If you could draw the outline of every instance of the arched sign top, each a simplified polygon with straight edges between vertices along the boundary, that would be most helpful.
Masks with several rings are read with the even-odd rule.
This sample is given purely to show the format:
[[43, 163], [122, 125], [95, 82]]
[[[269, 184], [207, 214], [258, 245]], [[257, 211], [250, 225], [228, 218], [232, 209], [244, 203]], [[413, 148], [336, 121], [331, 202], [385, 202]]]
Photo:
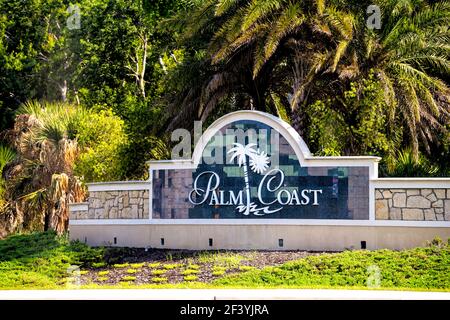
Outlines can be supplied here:
[[194, 150], [192, 160], [195, 166], [199, 164], [203, 155], [204, 150], [213, 137], [222, 129], [230, 124], [242, 121], [252, 121], [259, 122], [266, 125], [274, 130], [284, 138], [290, 145], [302, 166], [306, 165], [305, 160], [310, 159], [312, 155], [308, 147], [297, 131], [284, 121], [279, 118], [267, 113], [256, 111], [243, 110], [227, 114], [215, 121], [204, 133], [199, 140]]

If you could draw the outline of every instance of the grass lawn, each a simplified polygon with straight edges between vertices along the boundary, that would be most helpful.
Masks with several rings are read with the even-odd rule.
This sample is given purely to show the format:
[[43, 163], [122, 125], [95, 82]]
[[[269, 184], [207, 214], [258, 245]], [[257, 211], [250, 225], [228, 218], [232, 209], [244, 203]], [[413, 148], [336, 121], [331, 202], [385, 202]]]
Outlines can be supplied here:
[[77, 288], [78, 283], [81, 288], [281, 288], [341, 288], [354, 289], [367, 288], [425, 290], [441, 290], [450, 291], [450, 245], [436, 240], [426, 247], [400, 251], [384, 250], [371, 251], [361, 250], [336, 253], [285, 252], [254, 252], [246, 251], [232, 252], [228, 251], [210, 252], [172, 250], [149, 250], [126, 248], [91, 248], [79, 242], [69, 242], [66, 237], [58, 237], [52, 232], [16, 235], [0, 241], [0, 289], [54, 289]]

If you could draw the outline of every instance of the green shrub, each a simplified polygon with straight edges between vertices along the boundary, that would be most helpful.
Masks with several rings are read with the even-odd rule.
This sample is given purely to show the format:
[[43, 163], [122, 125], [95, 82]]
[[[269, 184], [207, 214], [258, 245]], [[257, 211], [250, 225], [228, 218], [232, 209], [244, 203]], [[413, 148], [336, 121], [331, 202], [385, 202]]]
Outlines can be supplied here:
[[128, 269], [125, 271], [129, 274], [133, 274], [137, 273], [137, 270], [135, 269]]
[[151, 280], [156, 283], [167, 282], [168, 279], [163, 277], [153, 277]]
[[198, 279], [198, 277], [194, 275], [187, 275], [189, 276], [185, 276], [184, 279], [186, 281], [194, 281]]
[[315, 255], [289, 262], [277, 267], [267, 267], [261, 270], [257, 269], [235, 275], [231, 275], [215, 280], [215, 284], [222, 285], [253, 287], [291, 286], [298, 287], [366, 287], [370, 285], [369, 281], [373, 276], [374, 270], [379, 270], [380, 288], [397, 288], [446, 289], [450, 288], [450, 247], [436, 240], [432, 245], [428, 247], [397, 251], [383, 249], [374, 251], [363, 250], [353, 251], [345, 251], [341, 253]]
[[220, 266], [213, 266], [212, 268], [213, 272], [215, 271], [219, 272], [221, 271], [225, 272], [227, 269], [226, 267]]
[[95, 268], [101, 268], [106, 266], [106, 263], [104, 262], [95, 262], [97, 263], [92, 263], [92, 267]]
[[106, 277], [98, 277], [97, 280], [101, 282], [104, 282], [108, 280], [108, 278]]
[[127, 263], [124, 263], [120, 264], [114, 264], [113, 267], [116, 268], [125, 268], [129, 267], [129, 264]]
[[162, 264], [158, 262], [155, 263], [152, 263], [148, 264], [148, 267], [151, 268], [157, 268]]
[[71, 276], [70, 265], [77, 265], [81, 267], [91, 265], [103, 258], [103, 248], [91, 248], [84, 244], [79, 242], [69, 242], [67, 236], [58, 236], [52, 231], [46, 232], [39, 232], [28, 234], [16, 234], [0, 241], [0, 288], [5, 289], [18, 288], [22, 289], [29, 288], [56, 288], [65, 283], [65, 279]]
[[151, 273], [154, 275], [162, 275], [166, 273], [168, 271], [166, 270], [153, 270]]
[[194, 264], [188, 264], [187, 267], [187, 269], [191, 269], [196, 270], [200, 269], [200, 265]]
[[248, 271], [256, 269], [255, 267], [251, 266], [240, 266], [239, 269], [241, 271]]
[[114, 114], [109, 110], [103, 110], [97, 113], [89, 112], [87, 117], [83, 118], [78, 125], [77, 140], [82, 151], [74, 167], [74, 172], [79, 176], [84, 177], [85, 182], [121, 180], [122, 176], [121, 171], [116, 169], [120, 167], [121, 159], [119, 154], [121, 149], [126, 145], [127, 137], [124, 128], [124, 121]]
[[180, 266], [179, 264], [164, 264], [163, 267], [164, 269], [171, 270], [176, 268]]
[[182, 275], [186, 275], [197, 274], [199, 273], [199, 270], [187, 269], [188, 270], [183, 270], [185, 271], [181, 272]]
[[131, 268], [137, 269], [141, 268], [146, 264], [144, 263], [133, 263], [135, 264], [130, 264]]
[[132, 281], [136, 280], [136, 277], [134, 276], [125, 276], [120, 280], [123, 281]]
[[98, 271], [98, 276], [105, 276], [109, 274], [111, 272], [109, 271], [100, 271], [99, 273]]
[[247, 258], [244, 256], [229, 252], [202, 252], [199, 256], [198, 261], [201, 263], [208, 264], [212, 263], [216, 266], [221, 266], [225, 267], [232, 268], [238, 267], [241, 262]]
[[225, 274], [225, 271], [213, 271], [212, 274], [214, 276], [221, 276]]

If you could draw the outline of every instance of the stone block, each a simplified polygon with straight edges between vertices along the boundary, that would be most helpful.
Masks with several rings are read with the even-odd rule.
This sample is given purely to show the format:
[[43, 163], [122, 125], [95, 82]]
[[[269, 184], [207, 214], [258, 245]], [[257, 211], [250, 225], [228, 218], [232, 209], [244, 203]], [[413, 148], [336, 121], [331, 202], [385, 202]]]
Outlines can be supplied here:
[[402, 209], [402, 212], [403, 220], [424, 220], [424, 214], [422, 209]]
[[422, 196], [409, 196], [407, 199], [407, 207], [410, 208], [429, 208], [431, 207], [431, 203], [429, 200]]
[[388, 199], [392, 198], [392, 192], [389, 190], [385, 190], [385, 192], [384, 190], [382, 194], [384, 198], [384, 199]]
[[406, 207], [406, 194], [404, 193], [394, 193], [393, 198], [393, 206], [396, 207]]
[[130, 198], [130, 202], [128, 203], [133, 204], [139, 204], [139, 198]]
[[141, 196], [141, 191], [130, 191], [129, 193], [130, 197], [135, 198], [137, 198]]
[[401, 209], [399, 208], [390, 208], [390, 220], [402, 220], [402, 216]]
[[131, 207], [125, 207], [127, 208], [123, 208], [123, 210], [121, 210], [120, 217], [118, 218], [125, 219], [131, 219], [132, 217], [132, 212]]
[[432, 206], [434, 208], [442, 208], [443, 206], [443, 200], [439, 200], [434, 202], [433, 201]]
[[95, 219], [102, 219], [106, 218], [104, 216], [104, 209], [102, 208], [98, 209], [95, 209], [94, 216]]
[[426, 197], [431, 194], [433, 190], [431, 189], [421, 189], [420, 192], [421, 195], [425, 197]]
[[91, 207], [88, 211], [87, 215], [88, 219], [95, 219], [95, 209], [91, 209]]
[[144, 200], [143, 211], [144, 217], [148, 217], [149, 213], [149, 200], [147, 199]]
[[446, 200], [444, 200], [444, 213], [446, 214], [450, 214], [450, 199]]
[[431, 193], [425, 197], [432, 202], [435, 202], [437, 199], [436, 195], [434, 193]]
[[436, 208], [434, 209], [436, 214], [443, 214], [444, 213], [444, 209], [442, 208]]
[[124, 207], [128, 207], [129, 205], [129, 201], [130, 199], [128, 194], [124, 194], [126, 195], [123, 195], [122, 200], [123, 198], [123, 205]]
[[389, 218], [389, 213], [388, 204], [387, 200], [376, 200], [376, 219], [379, 220], [388, 220]]
[[138, 206], [137, 204], [133, 204], [132, 206], [131, 204], [131, 216], [132, 214], [131, 218], [138, 218]]
[[424, 216], [426, 221], [432, 221], [436, 220], [436, 215], [433, 209], [425, 209], [424, 212]]
[[445, 193], [445, 189], [434, 189], [434, 192], [438, 199], [444, 199], [446, 198]]
[[90, 207], [94, 209], [97, 209], [103, 207], [103, 203], [101, 199], [99, 198], [91, 198], [91, 196], [89, 200], [90, 204]]
[[440, 221], [444, 221], [444, 215], [442, 214], [436, 214], [436, 220]]
[[118, 211], [117, 207], [112, 207], [109, 211], [108, 215], [110, 219], [117, 219], [118, 217]]
[[420, 195], [420, 190], [418, 189], [407, 189], [407, 196]]

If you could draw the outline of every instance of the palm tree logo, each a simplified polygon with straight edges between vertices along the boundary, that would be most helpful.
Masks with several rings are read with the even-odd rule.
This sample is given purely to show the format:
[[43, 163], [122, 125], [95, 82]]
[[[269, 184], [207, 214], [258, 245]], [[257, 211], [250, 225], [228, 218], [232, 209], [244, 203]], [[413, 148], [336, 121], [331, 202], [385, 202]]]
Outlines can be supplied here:
[[[245, 145], [245, 146], [239, 143], [233, 143], [234, 147], [227, 152], [232, 155], [229, 162], [233, 162], [236, 157], [239, 167], [243, 166], [244, 173], [245, 189], [246, 199], [246, 205], [241, 205], [237, 207], [238, 211], [244, 215], [248, 215], [251, 213], [258, 215], [259, 211], [266, 208], [258, 208], [255, 203], [251, 202], [248, 169], [248, 165], [250, 165], [251, 170], [256, 173], [261, 174], [266, 171], [269, 166], [269, 159], [267, 155], [264, 151], [256, 150], [256, 144], [252, 143]], [[247, 158], [249, 160], [247, 163]]]

